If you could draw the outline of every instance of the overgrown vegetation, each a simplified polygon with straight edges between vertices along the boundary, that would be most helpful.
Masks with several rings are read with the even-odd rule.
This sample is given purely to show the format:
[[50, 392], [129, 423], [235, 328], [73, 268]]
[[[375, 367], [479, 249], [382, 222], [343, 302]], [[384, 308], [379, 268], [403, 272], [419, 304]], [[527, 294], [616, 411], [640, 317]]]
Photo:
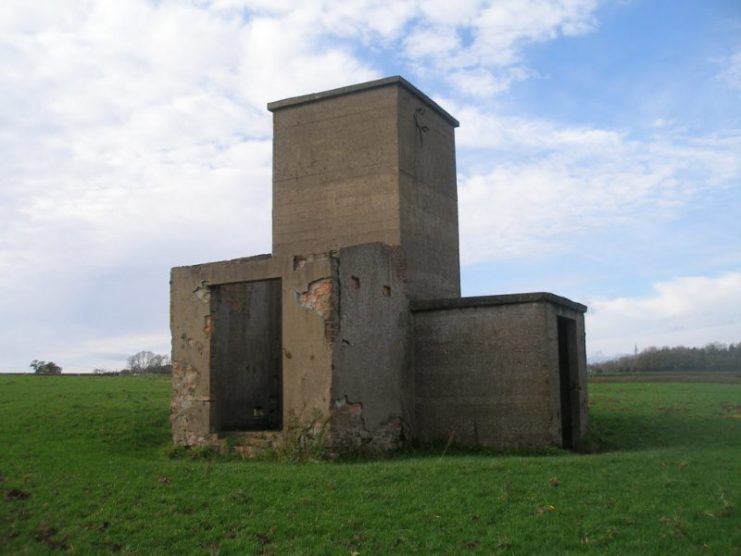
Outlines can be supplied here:
[[74, 553], [79, 554], [540, 554], [741, 554], [741, 381], [732, 384], [632, 383], [601, 383], [590, 386], [591, 446], [596, 453], [588, 455], [559, 452], [535, 457], [447, 452], [407, 452], [388, 460], [314, 463], [248, 462], [210, 452], [197, 458], [171, 457], [168, 416], [169, 384], [167, 377], [135, 376], [109, 378], [72, 376], [49, 377], [0, 376], [0, 554]]
[[280, 440], [275, 449], [276, 459], [296, 463], [304, 463], [310, 461], [318, 461], [325, 458], [325, 441], [328, 430], [328, 418], [317, 411], [308, 422], [302, 422], [294, 415], [289, 416], [288, 422], [280, 436]]
[[700, 348], [691, 348], [682, 346], [670, 347], [649, 347], [633, 354], [589, 365], [588, 370], [595, 374], [609, 373], [697, 371], [736, 371], [741, 370], [741, 342], [727, 345], [715, 342]]

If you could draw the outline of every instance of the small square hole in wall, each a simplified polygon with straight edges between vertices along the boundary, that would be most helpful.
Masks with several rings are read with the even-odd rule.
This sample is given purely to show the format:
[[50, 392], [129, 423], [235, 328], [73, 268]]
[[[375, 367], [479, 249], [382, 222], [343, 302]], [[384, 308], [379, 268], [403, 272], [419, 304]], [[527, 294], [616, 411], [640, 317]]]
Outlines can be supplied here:
[[387, 297], [389, 297], [391, 294], [391, 290], [390, 286], [386, 285], [384, 285], [383, 288], [383, 295]]
[[351, 276], [351, 280], [352, 288], [355, 289], [359, 289], [360, 287], [360, 281], [359, 277], [353, 276]]

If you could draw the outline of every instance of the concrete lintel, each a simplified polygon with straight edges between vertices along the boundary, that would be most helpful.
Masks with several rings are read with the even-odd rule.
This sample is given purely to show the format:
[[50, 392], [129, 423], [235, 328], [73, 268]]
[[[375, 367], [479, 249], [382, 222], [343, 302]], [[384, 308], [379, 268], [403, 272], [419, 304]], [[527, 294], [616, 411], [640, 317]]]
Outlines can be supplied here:
[[172, 270], [177, 270], [186, 269], [195, 270], [204, 267], [221, 264], [236, 264], [255, 261], [267, 260], [271, 258], [272, 254], [261, 254], [253, 256], [217, 261], [213, 261], [191, 265], [186, 265], [173, 267]]
[[432, 99], [401, 76], [393, 76], [362, 83], [338, 88], [326, 91], [288, 98], [268, 103], [266, 108], [272, 112], [289, 107], [305, 104], [334, 97], [352, 94], [374, 89], [395, 85], [403, 87], [427, 104], [436, 111], [449, 123], [454, 127], [459, 127], [459, 121], [451, 115]]
[[482, 307], [488, 306], [533, 303], [550, 303], [583, 313], [587, 312], [587, 306], [548, 292], [536, 292], [532, 293], [525, 293], [470, 297], [412, 301], [411, 306], [412, 312], [434, 311], [439, 310]]
[[223, 285], [231, 283], [272, 279], [281, 277], [282, 266], [284, 262], [282, 258], [265, 254], [255, 256], [177, 267], [171, 268], [171, 280], [206, 281], [209, 286]]

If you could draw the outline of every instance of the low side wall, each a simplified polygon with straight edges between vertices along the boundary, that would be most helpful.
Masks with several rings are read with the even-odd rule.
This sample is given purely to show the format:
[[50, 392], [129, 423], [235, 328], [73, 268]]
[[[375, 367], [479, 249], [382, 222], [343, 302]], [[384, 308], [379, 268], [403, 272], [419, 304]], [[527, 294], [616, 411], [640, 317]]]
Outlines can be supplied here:
[[[392, 449], [403, 443], [414, 419], [413, 378], [411, 363], [411, 316], [404, 286], [404, 263], [401, 249], [375, 243], [344, 248], [337, 252], [306, 256], [256, 257], [172, 269], [171, 279], [171, 314], [173, 374], [171, 417], [174, 444], [188, 446], [224, 446], [227, 438], [249, 456], [251, 448], [269, 448], [283, 432], [305, 430], [321, 434], [331, 449]], [[281, 408], [281, 419], [271, 411]]]
[[[238, 423], [230, 422], [222, 423], [220, 417], [233, 406], [232, 387], [238, 387], [248, 380], [261, 384], [265, 400], [253, 403], [266, 413], [253, 414], [257, 422], [268, 415], [273, 404], [282, 407], [282, 423], [304, 422], [329, 415], [332, 353], [338, 321], [337, 261], [328, 254], [304, 257], [280, 257], [262, 256], [174, 268], [171, 273], [171, 316], [173, 379], [171, 421], [174, 444], [184, 446], [219, 445], [223, 443], [223, 433], [231, 433]], [[256, 288], [264, 287], [266, 280], [274, 280], [270, 288], [280, 288], [280, 296], [271, 296], [271, 304], [281, 299], [279, 308], [270, 308], [270, 324], [260, 314], [260, 307], [269, 301], [264, 295], [246, 295]], [[265, 365], [262, 359], [274, 357], [274, 342], [282, 344], [276, 361]], [[245, 377], [258, 369], [271, 369], [267, 377]], [[241, 423], [248, 432], [257, 427], [254, 422]], [[243, 292], [237, 295], [224, 296], [224, 291]], [[281, 326], [272, 326], [275, 319], [280, 319]], [[277, 428], [277, 419], [268, 428]], [[236, 345], [243, 336], [244, 346]], [[282, 394], [282, 400], [270, 400]], [[223, 344], [232, 345], [225, 352]], [[282, 373], [282, 380], [274, 375]]]
[[465, 445], [485, 445], [501, 449], [561, 445], [558, 339], [555, 313], [551, 306], [562, 306], [570, 315], [581, 318], [585, 307], [550, 294], [524, 294], [517, 296], [497, 296], [421, 302], [413, 303], [416, 413], [416, 437], [423, 442], [453, 442]]
[[211, 339], [215, 323], [211, 287], [220, 284], [277, 278], [282, 274], [281, 262], [266, 254], [253, 257], [175, 268], [171, 272], [171, 284], [170, 325], [172, 336], [173, 385], [171, 407], [171, 421], [174, 444], [189, 446], [208, 444], [216, 440], [213, 423], [215, 410], [211, 374]]

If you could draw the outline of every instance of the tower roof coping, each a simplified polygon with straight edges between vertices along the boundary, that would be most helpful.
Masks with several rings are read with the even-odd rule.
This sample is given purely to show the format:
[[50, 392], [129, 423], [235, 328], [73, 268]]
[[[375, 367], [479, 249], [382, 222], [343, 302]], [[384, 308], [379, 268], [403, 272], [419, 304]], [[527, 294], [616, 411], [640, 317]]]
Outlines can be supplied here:
[[431, 98], [402, 77], [398, 75], [338, 88], [326, 91], [297, 96], [268, 103], [266, 108], [272, 112], [286, 108], [318, 101], [334, 97], [352, 94], [394, 85], [402, 87], [416, 96], [432, 108], [444, 119], [454, 127], [459, 127], [459, 122]]

